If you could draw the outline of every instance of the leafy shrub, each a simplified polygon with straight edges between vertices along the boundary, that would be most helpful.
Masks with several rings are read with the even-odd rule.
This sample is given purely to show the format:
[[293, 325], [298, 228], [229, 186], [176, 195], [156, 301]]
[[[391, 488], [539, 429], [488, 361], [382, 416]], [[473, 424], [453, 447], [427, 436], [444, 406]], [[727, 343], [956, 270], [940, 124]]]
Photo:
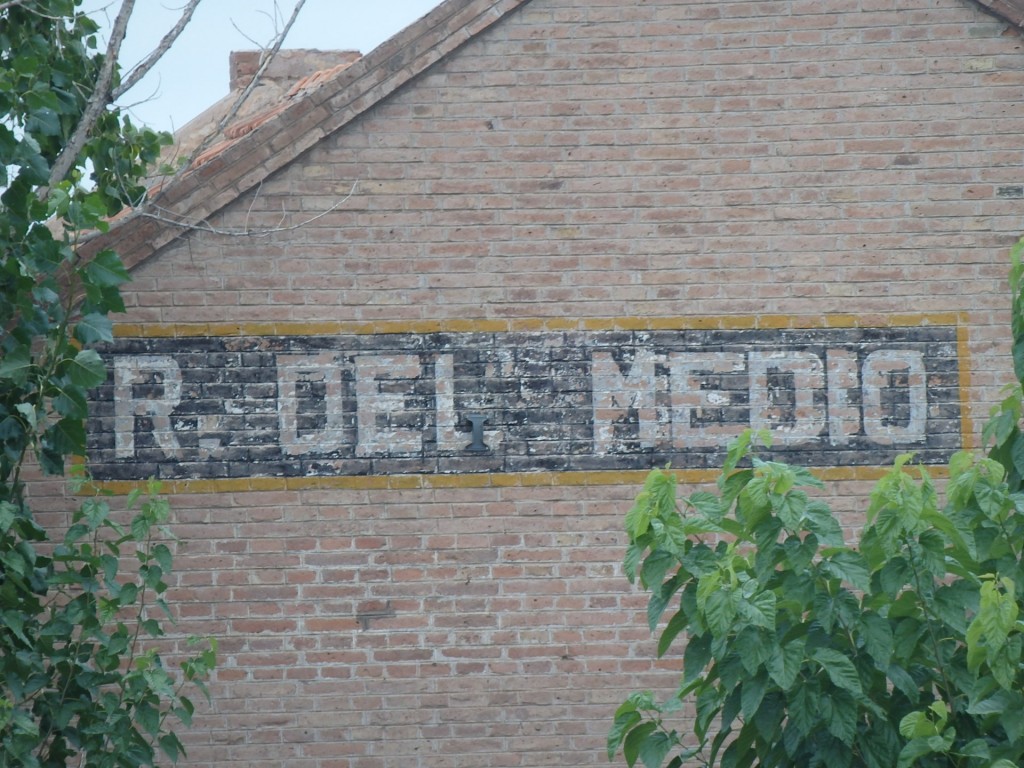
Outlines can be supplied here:
[[[785, 766], [845, 768], [1010, 768], [1024, 764], [1024, 623], [1020, 619], [1024, 590], [1024, 492], [1024, 436], [1020, 433], [1021, 386], [1016, 383], [996, 409], [983, 435], [995, 445], [987, 458], [959, 452], [951, 460], [943, 505], [925, 468], [910, 468], [911, 455], [902, 456], [871, 492], [859, 545], [849, 546], [831, 509], [806, 491], [821, 485], [808, 470], [759, 459], [752, 446], [768, 437], [748, 432], [731, 444], [715, 493], [699, 491], [677, 500], [676, 480], [669, 471], [653, 470], [625, 520], [630, 543], [625, 560], [626, 575], [651, 591], [647, 619], [654, 632], [666, 611], [671, 611], [658, 643], [659, 656], [684, 639], [682, 678], [675, 693], [662, 703], [648, 693], [634, 693], [619, 708], [607, 743], [610, 760], [621, 747], [628, 765], [679, 767], [687, 763], [728, 768]], [[1023, 239], [1012, 251], [1014, 364], [1018, 378], [1024, 381], [1024, 301], [1021, 296]], [[688, 700], [696, 707], [691, 733], [671, 725]]]
[[[0, 500], [0, 614], [4, 626], [0, 641], [0, 766], [65, 766], [72, 757], [81, 760], [78, 765], [108, 768], [154, 765], [157, 747], [174, 761], [184, 749], [170, 726], [171, 717], [189, 726], [195, 706], [183, 693], [185, 684], [195, 684], [205, 693], [204, 680], [214, 665], [215, 643], [183, 662], [181, 675], [170, 673], [156, 649], [142, 642], [165, 636], [162, 620], [169, 615], [165, 596], [172, 557], [166, 542], [171, 534], [164, 526], [169, 510], [166, 500], [155, 495], [160, 486], [151, 483], [144, 498], [141, 491], [129, 495], [128, 506], [135, 511], [126, 525], [119, 524], [101, 495], [87, 500], [72, 514], [72, 525], [56, 546], [23, 508]], [[50, 555], [36, 549], [34, 542], [47, 542]]]
[[109, 313], [125, 311], [119, 287], [130, 278], [118, 255], [106, 249], [87, 258], [79, 249], [85, 239], [108, 228], [108, 219], [143, 197], [145, 175], [170, 137], [135, 127], [110, 101], [117, 51], [98, 51], [97, 24], [80, 10], [81, 0], [0, 1], [0, 768], [131, 767], [154, 764], [159, 750], [176, 760], [182, 746], [170, 727], [173, 716], [188, 724], [193, 708], [180, 685], [202, 682], [214, 662], [212, 646], [185, 662], [180, 676], [167, 671], [154, 647], [141, 641], [160, 638], [171, 555], [162, 527], [168, 504], [152, 494], [132, 496], [133, 518], [121, 527], [100, 495], [70, 511], [68, 532], [45, 530], [30, 510], [23, 468], [30, 463], [46, 474], [62, 475], [69, 458], [85, 456], [89, 390], [107, 380], [108, 369], [95, 347], [114, 338]]

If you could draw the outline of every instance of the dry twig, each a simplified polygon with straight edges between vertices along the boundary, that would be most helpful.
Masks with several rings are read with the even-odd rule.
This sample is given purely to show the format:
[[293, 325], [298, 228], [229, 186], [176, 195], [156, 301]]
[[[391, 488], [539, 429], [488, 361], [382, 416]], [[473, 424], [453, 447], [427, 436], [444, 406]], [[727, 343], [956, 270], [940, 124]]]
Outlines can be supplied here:
[[203, 221], [194, 221], [175, 215], [173, 211], [162, 208], [154, 204], [138, 209], [137, 215], [184, 229], [231, 237], [266, 237], [277, 233], [297, 230], [310, 224], [338, 209], [354, 195], [359, 181], [353, 183], [349, 193], [328, 208], [296, 224], [258, 229], [243, 228], [239, 229], [216, 228]]
[[195, 10], [201, 0], [189, 0], [176, 24], [166, 33], [157, 46], [142, 62], [134, 66], [118, 87], [114, 89], [111, 95], [111, 100], [116, 100], [143, 78], [171, 47], [191, 20]]

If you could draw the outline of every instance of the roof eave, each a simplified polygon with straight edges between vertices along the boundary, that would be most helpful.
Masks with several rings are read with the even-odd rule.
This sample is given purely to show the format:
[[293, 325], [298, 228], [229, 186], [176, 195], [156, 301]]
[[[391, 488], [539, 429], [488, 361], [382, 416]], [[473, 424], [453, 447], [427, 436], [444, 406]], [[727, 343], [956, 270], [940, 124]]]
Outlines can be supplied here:
[[[110, 230], [91, 239], [82, 248], [86, 258], [105, 248], [117, 250], [128, 268], [137, 266], [172, 241], [194, 228], [326, 137], [354, 119], [493, 24], [530, 0], [448, 0], [343, 70], [336, 77], [291, 103], [287, 108], [203, 164], [192, 169], [160, 189], [159, 193], [142, 207], [111, 223]], [[982, 8], [1020, 29], [1024, 28], [1024, 0], [971, 0]]]
[[143, 206], [112, 222], [108, 232], [95, 236], [81, 247], [86, 259], [103, 249], [115, 249], [130, 270], [179, 237], [196, 227], [326, 137], [358, 117], [437, 62], [529, 0], [447, 0], [438, 7], [338, 73], [336, 77], [292, 102], [287, 108], [203, 164], [185, 171], [181, 176], [161, 187], [156, 195]]
[[974, 1], [993, 14], [1011, 23], [1020, 29], [1024, 29], [1024, 0], [974, 0]]

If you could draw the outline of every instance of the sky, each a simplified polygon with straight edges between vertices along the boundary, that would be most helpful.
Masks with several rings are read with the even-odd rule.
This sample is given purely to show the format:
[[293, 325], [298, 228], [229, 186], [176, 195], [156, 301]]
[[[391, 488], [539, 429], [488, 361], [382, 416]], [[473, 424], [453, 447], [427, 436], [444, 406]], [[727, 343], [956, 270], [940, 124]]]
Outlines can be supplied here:
[[[150, 74], [120, 100], [137, 121], [160, 130], [175, 130], [228, 93], [228, 55], [233, 50], [255, 49], [268, 44], [291, 15], [295, 0], [202, 0], [188, 28]], [[307, 0], [283, 47], [329, 50], [358, 50], [365, 54], [439, 5], [441, 0]], [[144, 58], [179, 17], [183, 0], [138, 0], [121, 54], [123, 69]], [[87, 0], [83, 6], [102, 24], [113, 20], [121, 3], [117, 0]]]

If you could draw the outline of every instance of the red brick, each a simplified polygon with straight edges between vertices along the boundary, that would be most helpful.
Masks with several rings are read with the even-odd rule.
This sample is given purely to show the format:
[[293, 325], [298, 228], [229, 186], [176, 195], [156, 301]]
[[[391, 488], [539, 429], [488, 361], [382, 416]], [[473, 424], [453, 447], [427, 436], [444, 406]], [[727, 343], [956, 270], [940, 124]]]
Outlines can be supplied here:
[[[232, 203], [229, 186], [277, 167], [273, 148], [313, 137], [299, 116], [243, 162], [226, 155], [196, 178], [195, 209], [219, 229], [302, 221], [323, 213], [357, 187], [351, 198], [310, 224], [258, 240], [189, 233], [171, 243], [150, 226], [123, 240], [133, 265], [153, 248], [128, 287], [126, 323], [159, 324], [595, 318], [681, 318], [854, 315], [876, 324], [909, 312], [966, 312], [971, 387], [965, 393], [976, 431], [1012, 373], [1008, 362], [1005, 257], [1020, 228], [1021, 200], [996, 197], [997, 188], [1021, 184], [1019, 41], [972, 4], [951, 0], [907, 6], [894, 0], [798, 0], [780, 15], [774, 2], [532, 0], [474, 39], [438, 39], [460, 13], [473, 30], [494, 15], [481, 0], [450, 4], [403, 58], [398, 43], [345, 76], [305, 108], [316, 129], [340, 127]], [[172, 600], [185, 633], [217, 635], [221, 649], [213, 699], [188, 733], [189, 765], [304, 768], [467, 765], [477, 768], [597, 765], [611, 714], [627, 693], [644, 687], [669, 693], [678, 683], [679, 654], [657, 663], [645, 618], [646, 598], [622, 577], [623, 523], [635, 486], [495, 486], [390, 490], [335, 488], [175, 495], [172, 504], [178, 547]], [[834, 482], [821, 493], [841, 510], [851, 540], [860, 526], [866, 482]], [[431, 39], [447, 53], [415, 80], [396, 88], [414, 60], [432, 60]], [[47, 482], [32, 489], [42, 508], [61, 511], [61, 486]], [[357, 92], [360, 84], [386, 98], [378, 104]]]

